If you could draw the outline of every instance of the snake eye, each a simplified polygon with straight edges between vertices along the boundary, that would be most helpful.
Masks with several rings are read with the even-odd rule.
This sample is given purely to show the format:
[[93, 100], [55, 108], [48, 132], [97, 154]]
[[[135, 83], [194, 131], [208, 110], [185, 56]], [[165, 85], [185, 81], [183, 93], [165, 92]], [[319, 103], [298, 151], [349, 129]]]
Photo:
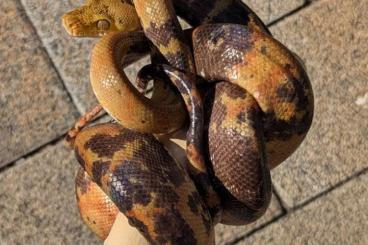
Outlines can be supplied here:
[[100, 20], [98, 20], [97, 23], [97, 28], [100, 30], [105, 30], [109, 29], [110, 25], [110, 22], [108, 20], [104, 19]]

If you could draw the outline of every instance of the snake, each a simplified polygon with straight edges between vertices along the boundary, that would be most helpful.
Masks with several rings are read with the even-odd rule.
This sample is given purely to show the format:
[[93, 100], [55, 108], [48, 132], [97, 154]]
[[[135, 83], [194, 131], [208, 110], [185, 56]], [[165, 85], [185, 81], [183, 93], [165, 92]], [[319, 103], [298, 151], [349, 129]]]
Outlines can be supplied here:
[[[225, 224], [243, 225], [258, 219], [265, 211], [270, 201], [271, 189], [270, 170], [286, 159], [302, 142], [311, 125], [313, 116], [313, 93], [309, 79], [302, 65], [292, 52], [271, 36], [266, 28], [250, 9], [239, 1], [178, 1], [141, 1], [108, 1], [88, 1], [87, 5], [67, 14], [63, 22], [69, 33], [76, 36], [81, 35], [103, 36], [93, 50], [91, 69], [91, 83], [97, 98], [104, 109], [121, 124], [106, 124], [88, 127], [77, 134], [74, 142], [77, 159], [86, 171], [128, 218], [130, 224], [136, 227], [150, 243], [213, 244], [213, 224], [218, 221]], [[168, 133], [182, 127], [186, 114], [182, 102], [168, 105], [154, 104], [135, 90], [121, 70], [121, 65], [135, 59], [148, 52], [147, 37], [174, 68], [163, 66], [157, 68], [155, 80], [159, 70], [169, 76], [181, 94], [189, 112], [191, 121], [187, 136], [188, 146], [194, 145], [192, 151], [187, 149], [190, 163], [188, 172], [173, 160], [161, 144], [150, 133]], [[201, 159], [201, 154], [190, 155], [191, 152], [202, 152], [200, 139], [193, 140], [194, 136], [199, 136], [201, 116], [196, 114], [201, 107], [193, 80], [195, 74], [209, 82], [208, 89], [203, 93], [205, 110], [204, 119], [207, 159]], [[178, 27], [175, 11], [195, 27], [190, 33], [192, 43], [188, 45], [185, 37]], [[137, 22], [134, 15], [127, 15], [132, 21], [122, 20], [108, 13], [116, 9], [119, 4], [137, 12]], [[87, 20], [90, 24], [79, 34], [73, 25], [81, 26], [83, 7], [87, 15], [95, 17]], [[117, 26], [125, 21], [137, 32]], [[217, 198], [221, 201], [219, 210], [209, 208], [219, 205]], [[209, 167], [203, 167], [204, 160], [211, 163]], [[234, 24], [212, 24], [227, 21]], [[172, 229], [163, 229], [169, 224], [173, 224]], [[209, 198], [214, 189], [217, 196]], [[131, 26], [140, 21], [135, 29]], [[193, 48], [194, 59], [190, 56]], [[111, 213], [117, 213], [116, 207]], [[197, 10], [206, 11], [199, 14]]]

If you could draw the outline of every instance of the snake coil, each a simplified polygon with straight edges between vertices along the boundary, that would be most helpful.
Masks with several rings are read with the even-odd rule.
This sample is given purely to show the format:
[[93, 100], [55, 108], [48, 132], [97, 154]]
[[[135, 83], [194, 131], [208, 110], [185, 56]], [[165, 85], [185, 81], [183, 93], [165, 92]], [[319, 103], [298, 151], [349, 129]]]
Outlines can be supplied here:
[[[81, 166], [76, 179], [76, 190], [79, 207], [83, 219], [98, 236], [105, 239], [118, 212], [122, 212], [133, 226], [152, 244], [214, 244], [214, 226], [217, 222], [233, 225], [243, 225], [252, 222], [262, 216], [268, 207], [271, 196], [271, 182], [270, 171], [293, 153], [303, 140], [311, 125], [313, 116], [313, 91], [307, 75], [295, 54], [273, 38], [261, 20], [241, 0], [136, 0], [132, 1], [108, 0], [89, 0], [85, 5], [62, 16], [64, 27], [72, 36], [103, 36], [93, 49], [91, 60], [91, 85], [100, 105], [84, 116], [68, 134], [67, 140], [74, 147], [77, 159]], [[183, 166], [175, 160], [153, 134], [166, 134], [176, 131], [186, 125], [187, 114], [190, 120], [186, 135], [187, 165]], [[137, 84], [144, 89], [150, 79], [154, 81], [153, 97], [149, 99], [142, 95], [129, 81], [122, 68], [150, 52], [153, 63], [141, 69], [137, 78]], [[117, 121], [83, 128], [102, 108]], [[194, 28], [185, 32], [180, 27], [176, 14], [184, 18]]]

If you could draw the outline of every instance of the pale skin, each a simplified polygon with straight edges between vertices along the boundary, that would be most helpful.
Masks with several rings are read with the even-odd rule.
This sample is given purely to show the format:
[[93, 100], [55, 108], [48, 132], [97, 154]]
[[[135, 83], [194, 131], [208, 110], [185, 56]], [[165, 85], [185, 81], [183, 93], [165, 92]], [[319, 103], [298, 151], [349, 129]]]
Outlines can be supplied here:
[[128, 220], [127, 219], [122, 213], [118, 213], [117, 217], [109, 235], [104, 242], [105, 245], [127, 245], [132, 244], [143, 245], [147, 245], [149, 244], [139, 232], [134, 228], [128, 224]]

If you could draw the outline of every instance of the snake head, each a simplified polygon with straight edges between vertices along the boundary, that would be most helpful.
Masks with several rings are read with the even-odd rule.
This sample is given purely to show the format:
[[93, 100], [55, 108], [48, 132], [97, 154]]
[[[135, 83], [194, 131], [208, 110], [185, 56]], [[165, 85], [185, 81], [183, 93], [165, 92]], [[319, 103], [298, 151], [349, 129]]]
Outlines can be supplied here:
[[125, 1], [109, 0], [88, 0], [86, 4], [71, 11], [62, 16], [62, 23], [66, 31], [71, 35], [77, 37], [98, 37], [113, 32], [123, 31], [121, 32], [135, 31], [141, 29], [139, 19], [133, 5]]

